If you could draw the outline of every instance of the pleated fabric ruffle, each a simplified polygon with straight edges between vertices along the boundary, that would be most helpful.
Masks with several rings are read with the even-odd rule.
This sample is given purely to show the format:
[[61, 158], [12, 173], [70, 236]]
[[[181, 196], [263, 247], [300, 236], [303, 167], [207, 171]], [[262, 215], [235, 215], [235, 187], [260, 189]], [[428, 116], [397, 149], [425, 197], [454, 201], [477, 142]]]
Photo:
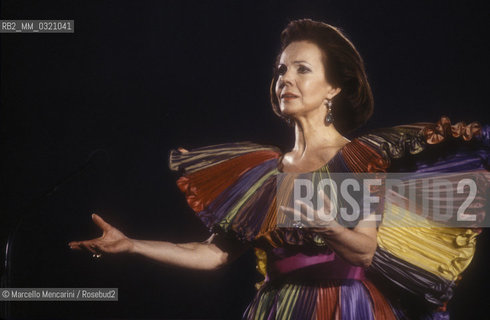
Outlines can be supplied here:
[[[287, 246], [303, 246], [326, 247], [326, 241], [321, 233], [309, 232], [303, 229], [277, 227], [277, 208], [282, 200], [277, 195], [281, 153], [278, 148], [243, 142], [225, 144], [190, 150], [186, 152], [172, 151], [170, 158], [170, 168], [183, 174], [176, 183], [186, 196], [188, 203], [211, 232], [224, 233], [255, 246], [259, 269], [266, 277], [267, 267], [267, 252], [275, 248]], [[479, 177], [479, 189], [488, 190], [490, 159], [490, 128], [476, 123], [467, 124], [462, 123], [452, 124], [447, 117], [443, 117], [436, 123], [419, 123], [376, 130], [354, 139], [340, 150], [317, 174], [324, 172], [345, 172], [364, 173], [402, 172], [414, 177], [421, 174], [441, 172], [455, 174], [469, 173]], [[368, 274], [372, 274], [373, 279], [380, 278], [406, 291], [420, 296], [434, 306], [443, 307], [451, 297], [454, 287], [474, 255], [479, 228], [447, 228], [433, 221], [431, 216], [420, 218], [418, 210], [409, 211], [393, 206], [381, 208], [386, 221], [397, 220], [388, 218], [401, 214], [411, 221], [412, 227], [381, 224], [378, 231], [378, 247]], [[270, 313], [273, 305], [278, 315], [291, 311], [287, 299], [278, 304], [267, 304], [272, 295], [277, 299], [276, 294], [264, 291], [255, 307]], [[480, 195], [469, 212], [484, 221], [486, 196]], [[300, 289], [292, 286], [287, 289], [289, 299]], [[300, 299], [309, 299], [307, 294]]]
[[[225, 232], [242, 241], [251, 242], [260, 238], [267, 239], [269, 243], [276, 247], [286, 244], [303, 245], [315, 245], [324, 246], [325, 242], [319, 234], [314, 234], [295, 228], [277, 228], [277, 208], [281, 204], [277, 202], [277, 178], [280, 173], [277, 167], [280, 154], [275, 148], [269, 148], [245, 142], [235, 144], [231, 143], [192, 150], [185, 153], [177, 151], [172, 151], [170, 161], [170, 168], [184, 173], [177, 181], [178, 188], [186, 195], [188, 203], [205, 225], [213, 232], [220, 233]], [[220, 155], [215, 159], [211, 153], [216, 152]], [[283, 201], [288, 201], [289, 197], [285, 196]], [[288, 186], [292, 189], [292, 181]], [[227, 160], [223, 160], [226, 154]]]
[[[488, 171], [489, 165], [489, 126], [482, 127], [477, 123], [468, 124], [458, 123], [452, 126], [448, 118], [442, 117], [438, 123], [423, 123], [396, 127], [361, 137], [361, 141], [380, 150], [389, 163], [389, 172], [410, 172], [409, 178], [415, 178], [422, 175], [443, 173], [449, 181], [459, 181], [465, 177], [470, 177], [477, 182], [479, 192], [465, 213], [476, 216], [475, 228], [462, 228], [446, 227], [442, 224], [432, 221], [432, 216], [420, 217], [418, 210], [410, 211], [392, 204], [384, 209], [384, 221], [378, 231], [378, 248], [368, 271], [376, 277], [380, 277], [397, 286], [418, 296], [424, 297], [427, 302], [444, 309], [447, 302], [451, 299], [454, 288], [474, 256], [477, 236], [481, 231], [478, 226], [486, 217], [485, 207], [488, 195], [490, 176]], [[467, 197], [454, 197], [454, 204], [457, 208]], [[416, 187], [417, 193], [428, 192], [421, 187]], [[396, 219], [397, 214], [403, 216], [403, 220]], [[397, 198], [396, 194], [390, 196]]]
[[396, 319], [395, 313], [388, 302], [369, 280], [330, 280], [315, 284], [310, 284], [290, 282], [286, 281], [277, 285], [268, 283], [259, 290], [243, 315], [243, 319], [252, 320], [286, 319], [291, 320], [302, 319], [368, 319]]

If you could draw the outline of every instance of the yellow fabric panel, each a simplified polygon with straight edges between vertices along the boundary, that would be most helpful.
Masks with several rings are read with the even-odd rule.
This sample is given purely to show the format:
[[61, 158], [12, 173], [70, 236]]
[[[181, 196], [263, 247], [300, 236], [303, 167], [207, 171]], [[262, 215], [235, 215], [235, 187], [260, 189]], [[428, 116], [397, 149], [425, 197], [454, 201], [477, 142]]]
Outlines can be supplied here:
[[464, 271], [471, 261], [475, 252], [476, 240], [477, 233], [471, 229], [465, 228], [458, 228], [442, 227], [434, 222], [419, 216], [405, 209], [394, 205], [385, 208], [383, 222], [379, 228], [377, 238], [379, 246], [400, 259], [404, 260], [434, 274], [449, 280], [453, 281], [457, 279], [459, 274]]

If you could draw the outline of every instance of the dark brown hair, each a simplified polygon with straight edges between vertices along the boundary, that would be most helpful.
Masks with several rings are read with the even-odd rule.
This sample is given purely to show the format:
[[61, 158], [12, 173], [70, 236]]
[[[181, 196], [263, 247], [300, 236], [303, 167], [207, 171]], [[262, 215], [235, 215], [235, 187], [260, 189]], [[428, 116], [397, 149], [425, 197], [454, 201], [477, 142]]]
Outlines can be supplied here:
[[[297, 41], [308, 41], [317, 45], [323, 53], [326, 78], [333, 87], [341, 89], [340, 93], [335, 96], [332, 101], [333, 105], [332, 110], [334, 118], [334, 126], [341, 134], [345, 134], [363, 125], [372, 115], [374, 102], [372, 92], [368, 82], [362, 58], [354, 46], [338, 28], [322, 22], [314, 21], [310, 19], [292, 20], [281, 33], [281, 49], [276, 59], [276, 70], [281, 54], [290, 43]], [[275, 87], [278, 77], [278, 72], [275, 72], [270, 89], [271, 102], [275, 113], [282, 118], [288, 119], [280, 112], [279, 103], [275, 93]]]

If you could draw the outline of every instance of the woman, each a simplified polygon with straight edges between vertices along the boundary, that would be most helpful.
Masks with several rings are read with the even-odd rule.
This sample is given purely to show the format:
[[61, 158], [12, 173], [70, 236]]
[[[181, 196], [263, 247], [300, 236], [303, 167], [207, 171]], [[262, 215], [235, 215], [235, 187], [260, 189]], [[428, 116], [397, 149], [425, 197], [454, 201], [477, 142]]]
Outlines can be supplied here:
[[[69, 243], [72, 249], [87, 249], [97, 257], [104, 253], [136, 253], [161, 262], [186, 268], [209, 270], [218, 268], [231, 261], [250, 246], [255, 248], [258, 269], [266, 278], [258, 286], [258, 292], [242, 317], [248, 319], [392, 319], [405, 317], [401, 307], [395, 308], [366, 277], [365, 270], [369, 265], [380, 279], [395, 280], [398, 286], [409, 292], [427, 296], [432, 306], [442, 306], [448, 299], [448, 292], [454, 284], [430, 291], [437, 284], [449, 282], [435, 272], [424, 269], [397, 251], [400, 244], [378, 246], [378, 239], [387, 239], [395, 231], [379, 229], [369, 218], [358, 221], [357, 225], [346, 227], [333, 220], [319, 225], [298, 225], [281, 227], [277, 224], [283, 215], [304, 214], [292, 208], [282, 196], [278, 181], [306, 173], [325, 175], [334, 172], [384, 172], [393, 168], [394, 159], [405, 156], [398, 146], [410, 146], [410, 154], [421, 153], [430, 147], [428, 143], [440, 136], [439, 142], [443, 141], [448, 128], [454, 128], [452, 137], [470, 139], [482, 131], [477, 124], [452, 126], [444, 119], [438, 125], [424, 124], [392, 128], [349, 141], [343, 135], [365, 123], [373, 112], [373, 98], [361, 57], [350, 41], [336, 28], [326, 24], [306, 19], [291, 22], [281, 35], [282, 47], [276, 62], [276, 70], [271, 87], [271, 99], [274, 111], [295, 127], [295, 144], [291, 151], [283, 154], [276, 148], [245, 142], [206, 147], [188, 151], [181, 148], [170, 155], [170, 168], [183, 174], [177, 185], [186, 195], [189, 204], [214, 234], [205, 242], [178, 244], [160, 241], [132, 240], [94, 214], [91, 218], [104, 231], [100, 238]], [[456, 258], [470, 263], [472, 252], [462, 257], [457, 251], [452, 256], [443, 258], [450, 263]], [[475, 237], [470, 229], [451, 232], [449, 237]], [[449, 272], [451, 277], [458, 276], [467, 264]], [[414, 286], [411, 277], [424, 280]], [[441, 246], [428, 240], [427, 245]], [[288, 181], [285, 189], [292, 189]]]

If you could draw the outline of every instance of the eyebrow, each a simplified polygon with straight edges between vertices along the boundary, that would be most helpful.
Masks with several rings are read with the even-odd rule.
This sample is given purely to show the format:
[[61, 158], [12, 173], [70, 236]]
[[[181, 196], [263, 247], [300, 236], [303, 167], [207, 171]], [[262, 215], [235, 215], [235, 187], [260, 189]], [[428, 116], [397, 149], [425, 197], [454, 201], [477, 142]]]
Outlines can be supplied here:
[[311, 64], [307, 62], [308, 61], [300, 60], [295, 60], [297, 61], [293, 61], [293, 63], [304, 63]]
[[[305, 63], [311, 66], [311, 63], [308, 62], [303, 60], [297, 60], [293, 61], [294, 64]], [[279, 63], [279, 66], [285, 64], [283, 63]]]

